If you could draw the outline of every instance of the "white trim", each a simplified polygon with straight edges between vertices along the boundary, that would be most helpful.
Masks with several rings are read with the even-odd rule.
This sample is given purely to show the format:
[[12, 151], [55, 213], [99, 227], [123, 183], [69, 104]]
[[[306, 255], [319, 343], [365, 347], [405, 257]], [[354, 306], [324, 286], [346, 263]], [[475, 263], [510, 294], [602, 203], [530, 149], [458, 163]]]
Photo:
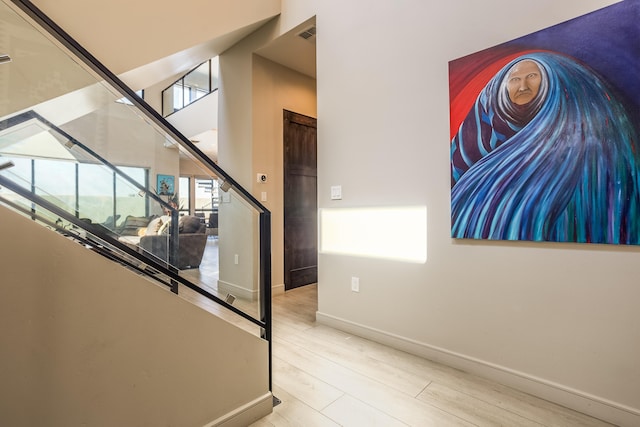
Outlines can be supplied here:
[[269, 414], [273, 411], [273, 396], [271, 392], [269, 392], [264, 395], [246, 404], [241, 406], [217, 419], [206, 424], [202, 427], [244, 427], [260, 419]]
[[242, 299], [252, 301], [258, 300], [259, 291], [249, 289], [220, 280], [218, 282], [218, 289], [220, 294], [230, 293], [236, 297]]
[[640, 409], [631, 407], [560, 384], [502, 366], [441, 348], [433, 346], [343, 319], [317, 311], [316, 316], [317, 322], [388, 346], [480, 376], [597, 418], [622, 426], [640, 426]]
[[280, 284], [278, 285], [272, 286], [272, 297], [284, 294], [285, 290], [285, 286], [284, 284]]

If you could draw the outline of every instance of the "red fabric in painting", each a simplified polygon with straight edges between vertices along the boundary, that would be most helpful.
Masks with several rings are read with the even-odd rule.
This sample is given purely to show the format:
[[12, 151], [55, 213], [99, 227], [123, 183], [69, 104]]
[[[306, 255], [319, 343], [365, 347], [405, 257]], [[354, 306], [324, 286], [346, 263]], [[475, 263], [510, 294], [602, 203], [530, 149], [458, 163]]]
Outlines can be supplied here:
[[458, 131], [460, 125], [469, 112], [479, 94], [492, 77], [503, 67], [511, 61], [519, 56], [527, 53], [534, 52], [534, 50], [519, 50], [512, 47], [506, 49], [495, 48], [487, 50], [458, 59], [449, 63], [450, 122], [450, 141]]

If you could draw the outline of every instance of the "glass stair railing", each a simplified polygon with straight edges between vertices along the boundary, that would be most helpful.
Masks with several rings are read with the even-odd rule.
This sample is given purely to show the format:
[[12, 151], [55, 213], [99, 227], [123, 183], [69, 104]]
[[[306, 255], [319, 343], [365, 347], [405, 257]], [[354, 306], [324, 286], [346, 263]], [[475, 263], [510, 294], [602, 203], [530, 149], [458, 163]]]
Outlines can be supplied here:
[[[0, 64], [0, 90], [3, 94], [0, 104], [0, 203], [125, 266], [259, 335], [271, 344], [271, 296], [270, 213], [247, 191], [54, 23], [26, 0], [0, 0], [0, 20], [12, 37], [0, 39], [0, 53], [10, 58]], [[174, 181], [157, 189], [157, 176], [178, 177], [184, 171], [203, 179], [218, 180], [221, 195], [218, 207], [218, 236], [209, 236], [200, 216], [184, 214], [175, 203], [177, 196]]]

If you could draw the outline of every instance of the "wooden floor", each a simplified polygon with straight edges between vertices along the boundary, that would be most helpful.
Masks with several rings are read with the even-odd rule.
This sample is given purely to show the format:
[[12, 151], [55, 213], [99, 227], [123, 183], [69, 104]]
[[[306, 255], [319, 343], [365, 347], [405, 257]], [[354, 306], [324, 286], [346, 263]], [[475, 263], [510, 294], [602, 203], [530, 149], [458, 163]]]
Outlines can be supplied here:
[[355, 426], [359, 427], [382, 426], [386, 427], [401, 426], [602, 426], [611, 425], [576, 412], [497, 384], [316, 323], [317, 297], [317, 285], [309, 285], [273, 298], [274, 324], [273, 365], [273, 393], [283, 402], [274, 408], [273, 413], [251, 425], [256, 427], [273, 426]]

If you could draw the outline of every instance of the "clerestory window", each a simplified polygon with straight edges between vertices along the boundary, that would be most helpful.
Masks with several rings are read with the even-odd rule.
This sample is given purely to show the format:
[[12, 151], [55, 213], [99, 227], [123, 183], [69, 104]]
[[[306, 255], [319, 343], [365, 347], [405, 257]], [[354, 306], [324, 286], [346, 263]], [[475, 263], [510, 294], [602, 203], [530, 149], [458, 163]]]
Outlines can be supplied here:
[[204, 96], [218, 89], [218, 56], [201, 64], [186, 74], [184, 76], [162, 91], [162, 108], [163, 116], [165, 117], [183, 108]]

